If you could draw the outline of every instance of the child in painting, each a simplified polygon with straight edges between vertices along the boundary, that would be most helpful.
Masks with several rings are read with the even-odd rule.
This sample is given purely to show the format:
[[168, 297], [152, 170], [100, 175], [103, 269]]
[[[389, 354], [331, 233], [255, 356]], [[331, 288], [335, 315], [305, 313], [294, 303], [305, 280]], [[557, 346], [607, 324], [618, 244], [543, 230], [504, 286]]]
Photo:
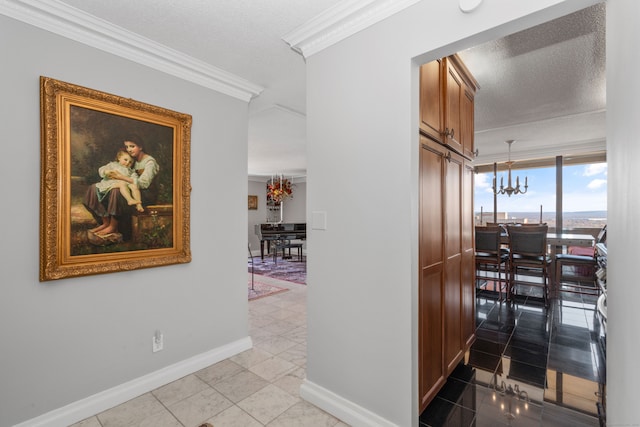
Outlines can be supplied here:
[[[95, 185], [98, 192], [98, 197], [100, 200], [111, 190], [117, 188], [125, 199], [129, 205], [134, 205], [139, 213], [144, 211], [141, 200], [141, 193], [136, 183], [138, 176], [133, 167], [134, 161], [132, 156], [124, 150], [117, 151], [116, 161], [113, 161], [99, 168], [99, 174], [103, 179]], [[112, 178], [113, 172], [117, 172], [132, 179], [134, 183], [130, 183], [120, 179], [116, 179]]]
[[[131, 210], [131, 205], [135, 205], [138, 212], [144, 212], [143, 205], [149, 205], [155, 203], [157, 199], [157, 187], [154, 178], [159, 173], [159, 166], [155, 159], [145, 152], [142, 140], [138, 135], [129, 135], [124, 140], [124, 145], [118, 154], [116, 161], [104, 166], [99, 169], [99, 174], [103, 181], [89, 185], [82, 203], [100, 225], [88, 231], [102, 237], [112, 234], [119, 234], [119, 222], [124, 221], [130, 224]], [[128, 241], [131, 237], [130, 226], [123, 226], [123, 238]], [[113, 164], [113, 169], [109, 168]], [[131, 170], [132, 166], [135, 172]]]

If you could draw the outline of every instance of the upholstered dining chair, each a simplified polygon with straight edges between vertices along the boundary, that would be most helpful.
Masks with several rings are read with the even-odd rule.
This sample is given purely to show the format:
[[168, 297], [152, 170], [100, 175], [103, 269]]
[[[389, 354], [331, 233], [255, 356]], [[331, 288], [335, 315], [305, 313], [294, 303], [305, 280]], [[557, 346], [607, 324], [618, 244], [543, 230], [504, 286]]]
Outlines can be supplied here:
[[[509, 225], [507, 229], [509, 240], [509, 280], [507, 293], [509, 298], [515, 295], [518, 285], [538, 286], [543, 288], [543, 297], [545, 305], [548, 305], [549, 291], [549, 268], [552, 262], [551, 258], [547, 252], [547, 239], [548, 225], [517, 226]], [[524, 280], [522, 276], [528, 277], [532, 280]], [[537, 278], [541, 278], [541, 283]]]
[[[569, 247], [566, 254], [557, 254], [555, 258], [555, 288], [558, 292], [568, 292], [589, 295], [599, 295], [600, 291], [595, 274], [598, 267], [595, 246], [591, 247]], [[596, 244], [606, 242], [606, 224], [600, 231], [596, 239]], [[563, 282], [569, 283], [567, 287], [562, 286]]]
[[[509, 257], [507, 252], [501, 250], [501, 238], [502, 228], [496, 225], [494, 226], [479, 226], [475, 227], [475, 251], [476, 285], [477, 289], [480, 281], [493, 282], [498, 293], [499, 300], [502, 300], [502, 290], [507, 286], [507, 265]], [[502, 275], [504, 272], [504, 279]]]

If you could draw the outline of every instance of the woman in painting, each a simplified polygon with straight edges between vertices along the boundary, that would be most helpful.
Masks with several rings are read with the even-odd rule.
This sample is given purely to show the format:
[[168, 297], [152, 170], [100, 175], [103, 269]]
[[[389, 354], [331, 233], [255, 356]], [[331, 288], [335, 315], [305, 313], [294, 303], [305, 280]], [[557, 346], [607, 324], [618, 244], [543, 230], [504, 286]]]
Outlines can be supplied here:
[[[118, 190], [109, 190], [105, 193], [100, 192], [95, 183], [88, 188], [83, 203], [96, 220], [99, 225], [90, 231], [103, 238], [114, 233], [123, 232], [119, 228], [122, 222], [131, 216], [132, 208]], [[128, 176], [115, 170], [108, 172], [108, 179], [120, 180], [129, 184], [135, 184], [140, 189], [142, 205], [155, 204], [157, 197], [157, 189], [153, 181], [159, 171], [159, 166], [156, 160], [145, 152], [142, 140], [139, 136], [133, 135], [124, 139], [124, 147], [126, 151], [135, 161], [133, 168], [137, 172], [137, 176]], [[129, 230], [130, 224], [125, 228]]]

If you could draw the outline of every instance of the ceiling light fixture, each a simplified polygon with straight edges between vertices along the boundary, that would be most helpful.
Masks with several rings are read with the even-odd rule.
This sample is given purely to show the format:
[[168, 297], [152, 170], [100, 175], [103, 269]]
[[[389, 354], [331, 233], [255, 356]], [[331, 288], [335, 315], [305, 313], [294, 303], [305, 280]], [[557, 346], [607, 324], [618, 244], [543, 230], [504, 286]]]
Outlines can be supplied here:
[[504, 187], [503, 181], [505, 177], [501, 177], [500, 189], [498, 190], [496, 186], [496, 175], [495, 171], [496, 169], [494, 166], [493, 190], [494, 194], [507, 194], [509, 197], [513, 194], [525, 194], [528, 188], [527, 177], [525, 177], [524, 186], [524, 191], [521, 190], [519, 182], [519, 178], [520, 177], [516, 176], [516, 184], [514, 188], [512, 185], [512, 166], [514, 162], [511, 159], [511, 146], [514, 140], [507, 140], [506, 143], [508, 144], [509, 148], [508, 160], [506, 164], [508, 168], [508, 180], [507, 187]]

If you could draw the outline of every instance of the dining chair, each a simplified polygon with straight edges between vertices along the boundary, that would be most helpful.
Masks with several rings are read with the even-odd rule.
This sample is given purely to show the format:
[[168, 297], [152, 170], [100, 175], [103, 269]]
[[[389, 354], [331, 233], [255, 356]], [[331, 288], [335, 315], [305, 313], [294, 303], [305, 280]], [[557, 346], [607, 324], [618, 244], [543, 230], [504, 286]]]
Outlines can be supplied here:
[[[568, 292], [587, 295], [592, 295], [599, 296], [600, 290], [595, 275], [598, 268], [595, 246], [591, 247], [569, 247], [566, 254], [557, 254], [555, 258], [555, 288], [557, 292]], [[604, 243], [606, 240], [606, 224], [600, 231], [596, 239], [595, 243]], [[561, 283], [567, 283], [569, 286], [563, 287]]]
[[[547, 251], [547, 238], [548, 226], [544, 225], [518, 226], [508, 225], [507, 228], [509, 243], [509, 274], [507, 292], [508, 299], [516, 295], [518, 285], [538, 286], [543, 288], [543, 297], [545, 305], [548, 305], [549, 291], [549, 270], [552, 260]], [[529, 278], [532, 280], [524, 280], [524, 276]], [[541, 282], [532, 278], [541, 278]]]
[[[285, 235], [276, 240], [274, 245], [273, 260], [275, 265], [277, 265], [277, 257], [280, 250], [282, 251], [282, 259], [291, 258], [291, 249], [298, 249], [298, 261], [302, 261], [302, 243], [294, 241], [297, 237], [294, 235]], [[286, 252], [288, 248], [288, 257]]]
[[[501, 245], [501, 238], [502, 228], [496, 225], [494, 226], [477, 226], [475, 229], [475, 251], [476, 285], [477, 290], [480, 290], [479, 281], [494, 282], [495, 284], [494, 289], [497, 289], [499, 300], [502, 300], [502, 289], [507, 286], [507, 265], [509, 257], [507, 252], [502, 250]], [[504, 279], [502, 275], [504, 272]]]

